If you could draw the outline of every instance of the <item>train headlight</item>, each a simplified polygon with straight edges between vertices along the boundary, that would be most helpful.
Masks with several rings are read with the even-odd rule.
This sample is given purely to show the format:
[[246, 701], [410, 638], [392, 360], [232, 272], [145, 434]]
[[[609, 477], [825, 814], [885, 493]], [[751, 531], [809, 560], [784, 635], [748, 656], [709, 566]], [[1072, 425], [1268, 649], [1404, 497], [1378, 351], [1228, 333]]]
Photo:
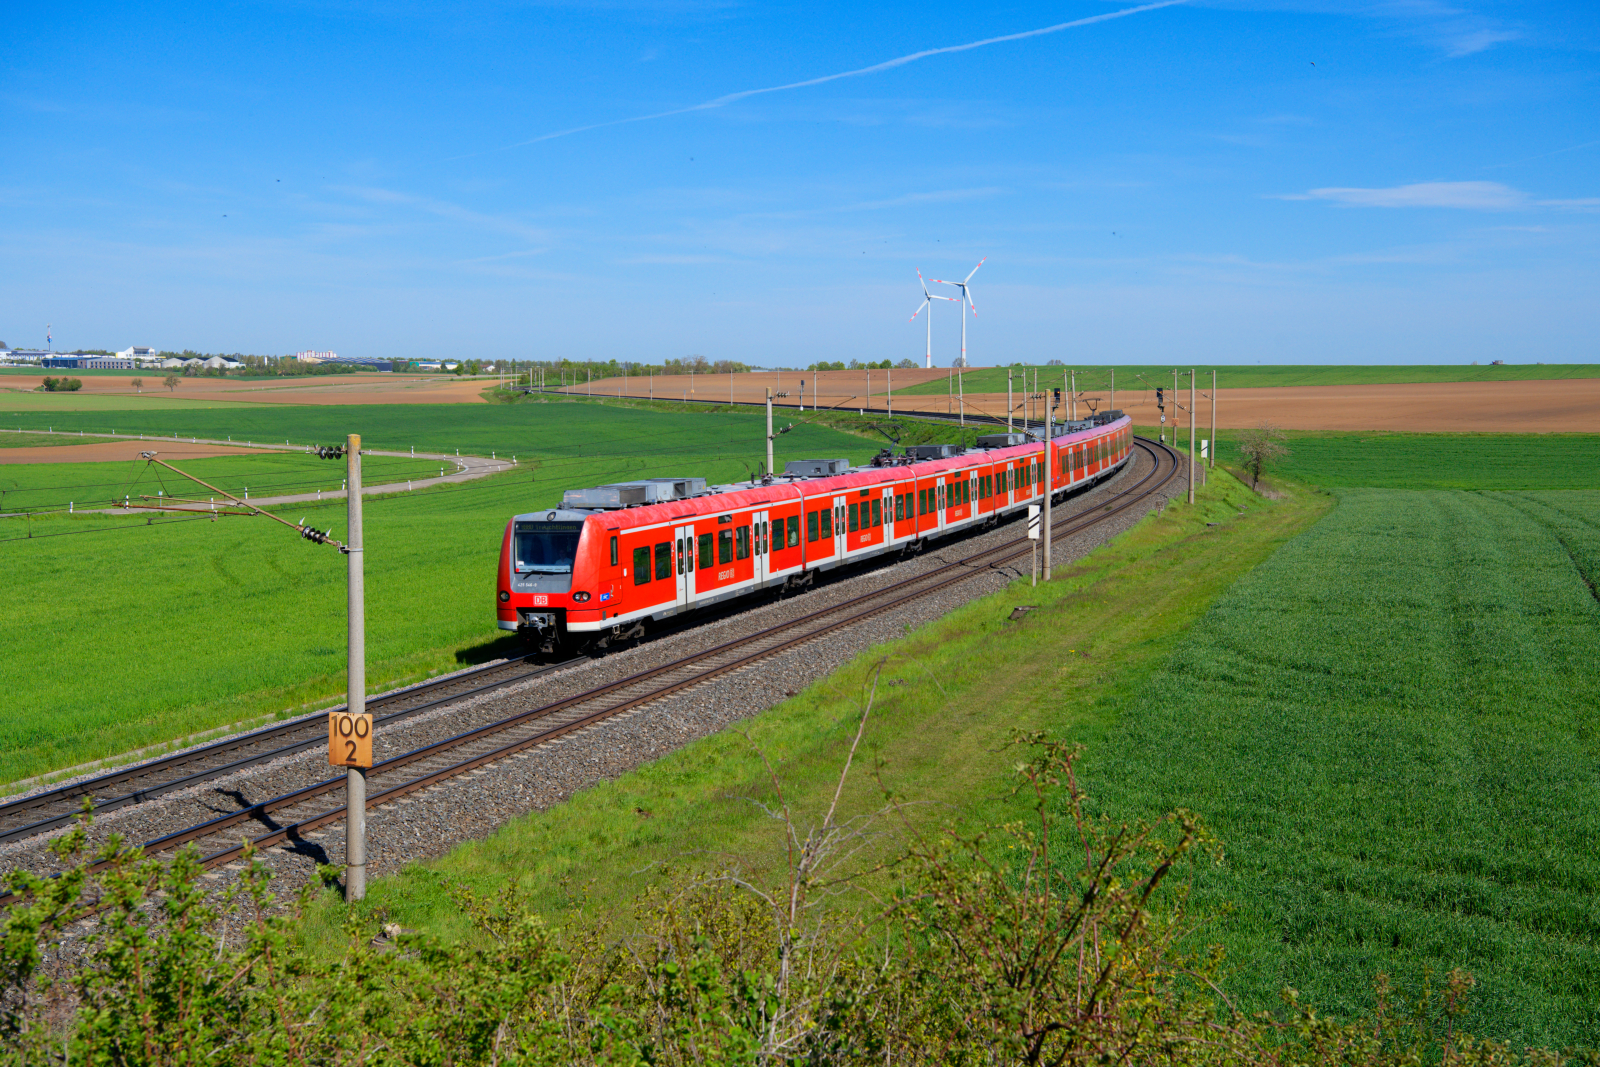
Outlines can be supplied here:
[[509, 601], [510, 597], [509, 591], [505, 590], [501, 590], [499, 593], [499, 598], [500, 602], [505, 603]]
[[576, 592], [572, 594], [572, 601], [579, 603], [583, 603], [589, 601], [591, 597], [591, 594], [587, 592]]

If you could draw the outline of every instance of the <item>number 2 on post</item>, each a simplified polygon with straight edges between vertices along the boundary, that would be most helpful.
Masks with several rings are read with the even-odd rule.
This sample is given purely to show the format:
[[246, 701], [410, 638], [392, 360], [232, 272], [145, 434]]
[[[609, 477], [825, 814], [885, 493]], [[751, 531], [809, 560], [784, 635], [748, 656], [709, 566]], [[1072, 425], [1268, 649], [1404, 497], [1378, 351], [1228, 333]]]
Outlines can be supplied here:
[[330, 765], [336, 766], [370, 768], [372, 764], [372, 716], [368, 713], [354, 715], [341, 711], [329, 712], [329, 738], [328, 761]]

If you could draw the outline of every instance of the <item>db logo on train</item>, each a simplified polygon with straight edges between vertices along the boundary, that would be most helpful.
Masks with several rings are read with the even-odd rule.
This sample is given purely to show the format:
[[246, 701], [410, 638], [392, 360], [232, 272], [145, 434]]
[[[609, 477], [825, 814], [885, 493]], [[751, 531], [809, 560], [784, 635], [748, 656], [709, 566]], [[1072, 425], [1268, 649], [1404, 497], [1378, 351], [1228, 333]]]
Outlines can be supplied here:
[[372, 716], [368, 713], [353, 715], [346, 712], [330, 712], [328, 721], [329, 729], [329, 742], [328, 761], [330, 765], [338, 766], [368, 768], [372, 767]]

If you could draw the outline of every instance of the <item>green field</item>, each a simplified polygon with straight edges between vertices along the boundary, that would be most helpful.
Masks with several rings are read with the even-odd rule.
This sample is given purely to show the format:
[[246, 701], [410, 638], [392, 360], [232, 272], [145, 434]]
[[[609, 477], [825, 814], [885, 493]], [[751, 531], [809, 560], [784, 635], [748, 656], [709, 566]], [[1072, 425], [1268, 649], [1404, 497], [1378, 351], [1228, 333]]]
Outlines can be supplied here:
[[[1600, 489], [1600, 434], [1426, 434], [1371, 432], [1288, 432], [1286, 443], [1292, 454], [1269, 468], [1268, 477], [1283, 477], [1321, 488], [1373, 487], [1379, 488], [1491, 490], [1540, 489]], [[1236, 470], [1239, 466], [1238, 431], [1221, 430], [1217, 462]], [[1152, 439], [1157, 432], [1154, 427], [1138, 427], [1137, 432]], [[1180, 439], [1186, 452], [1186, 435]]]
[[36, 432], [8, 432], [0, 432], [0, 448], [43, 447], [50, 447], [102, 443], [106, 438]]
[[[114, 506], [129, 498], [136, 502], [143, 495], [207, 500], [214, 494], [172, 472], [142, 460], [77, 463], [0, 464], [0, 514], [21, 509], [38, 510], [65, 509], [71, 504], [78, 509]], [[258, 454], [185, 460], [181, 443], [168, 452], [157, 442], [147, 446], [181, 470], [230, 493], [258, 497], [341, 490], [346, 471], [343, 462], [322, 461], [305, 453], [263, 451]], [[363, 482], [370, 486], [438, 476], [442, 468], [450, 474], [455, 468], [437, 461], [391, 456], [368, 456], [363, 458]]]
[[[56, 514], [47, 518], [0, 518], [0, 648], [0, 685], [9, 695], [0, 747], [0, 783], [334, 697], [344, 686], [343, 558], [259, 518], [170, 519]], [[442, 448], [449, 439], [486, 454], [494, 442], [515, 438], [523, 466], [509, 475], [371, 501], [366, 509], [369, 682], [378, 688], [505, 652], [492, 610], [493, 571], [507, 517], [556, 502], [563, 488], [642, 476], [688, 474], [732, 481], [762, 458], [762, 425], [755, 414], [652, 414], [588, 404], [325, 409], [273, 407], [260, 413], [281, 420], [271, 431], [331, 441], [354, 429], [380, 448], [405, 432], [422, 447]], [[57, 499], [91, 481], [101, 494], [133, 464], [0, 466], [0, 475]], [[339, 465], [295, 454], [195, 461], [196, 471], [218, 470], [235, 479], [322, 477], [335, 486]], [[870, 442], [822, 427], [804, 426], [778, 440], [779, 460], [813, 454], [863, 459], [876, 450]], [[321, 527], [344, 525], [344, 504], [292, 505], [293, 517]], [[246, 433], [230, 415], [198, 413], [200, 434]]]
[[1181, 805], [1204, 815], [1227, 844], [1227, 863], [1199, 871], [1195, 904], [1230, 913], [1207, 933], [1227, 943], [1238, 994], [1263, 1007], [1292, 985], [1322, 1010], [1351, 1015], [1371, 1006], [1371, 978], [1381, 970], [1409, 989], [1460, 965], [1479, 980], [1467, 1029], [1521, 1046], [1600, 1043], [1600, 863], [1593, 846], [1600, 829], [1600, 741], [1593, 724], [1600, 697], [1600, 609], [1592, 589], [1600, 572], [1600, 492], [1468, 494], [1349, 489], [1334, 511], [1233, 587], [1199, 623], [1147, 690], [1078, 733], [1089, 743], [1088, 788], [1117, 819]]
[[[1600, 364], [1521, 364], [1497, 366], [1388, 365], [1315, 366], [1309, 365], [1253, 366], [1205, 366], [1186, 364], [1179, 371], [1198, 370], [1203, 384], [1209, 386], [1211, 370], [1216, 369], [1218, 389], [1317, 386], [1600, 378]], [[1063, 375], [1076, 369], [1079, 390], [1104, 391], [1110, 385], [1113, 368], [1118, 389], [1147, 390], [1159, 387], [1171, 388], [1173, 366], [1032, 366], [1010, 368], [1016, 375], [1014, 388], [1019, 394], [1023, 391], [1022, 372], [1026, 370], [1030, 384], [1036, 370], [1041, 388], [1062, 387]], [[963, 374], [963, 386], [966, 393], [1005, 393], [1008, 368], [979, 368]], [[949, 385], [942, 379], [893, 391], [898, 395], [945, 395]]]
[[[127, 412], [147, 415], [160, 412], [224, 408], [235, 409], [259, 406], [253, 403], [206, 399], [190, 399], [177, 395], [159, 395], [153, 391], [137, 394], [109, 394], [78, 392], [60, 392], [10, 391], [0, 390], [0, 418], [10, 426], [14, 415], [46, 416], [45, 421], [35, 418], [28, 424], [17, 422], [16, 427], [42, 428], [53, 415], [79, 416], [83, 413]], [[134, 420], [135, 414], [123, 416], [119, 414], [118, 419]], [[75, 422], [71, 428], [80, 428]]]

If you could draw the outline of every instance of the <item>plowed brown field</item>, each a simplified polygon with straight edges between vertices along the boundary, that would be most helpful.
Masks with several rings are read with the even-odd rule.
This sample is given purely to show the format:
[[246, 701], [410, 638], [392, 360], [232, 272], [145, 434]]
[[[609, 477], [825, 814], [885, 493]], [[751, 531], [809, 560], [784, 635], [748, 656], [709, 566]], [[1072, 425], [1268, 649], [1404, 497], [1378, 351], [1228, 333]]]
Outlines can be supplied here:
[[[1223, 428], [1249, 428], [1268, 422], [1283, 428], [1306, 430], [1381, 430], [1435, 432], [1600, 432], [1600, 379], [1224, 389], [1218, 395], [1217, 424]], [[740, 402], [760, 402], [769, 387], [790, 392], [780, 404], [796, 405], [804, 381], [806, 407], [884, 411], [887, 405], [884, 371], [872, 371], [869, 398], [866, 371], [757, 373], [695, 376], [692, 394], [687, 377], [610, 379], [594, 383], [592, 396], [644, 396], [652, 389], [656, 399], [692, 399], [715, 402], [731, 399]], [[1138, 425], [1154, 425], [1158, 418], [1152, 390], [1118, 390], [1114, 405], [1130, 414]], [[895, 400], [894, 410], [960, 411], [961, 403], [947, 397], [922, 395]], [[967, 394], [966, 412], [1005, 417], [1006, 394]], [[895, 370], [892, 381], [907, 386], [946, 377], [948, 371]], [[1087, 415], [1091, 398], [1102, 411], [1112, 400], [1103, 390], [1080, 398], [1079, 416]], [[1210, 427], [1210, 400], [1199, 398], [1199, 426]], [[1023, 401], [1020, 391], [1014, 399], [1020, 419]], [[1180, 401], [1187, 408], [1188, 388], [1182, 387]], [[583, 395], [588, 390], [580, 386], [569, 391]], [[1169, 403], [1168, 420], [1177, 415]]]

